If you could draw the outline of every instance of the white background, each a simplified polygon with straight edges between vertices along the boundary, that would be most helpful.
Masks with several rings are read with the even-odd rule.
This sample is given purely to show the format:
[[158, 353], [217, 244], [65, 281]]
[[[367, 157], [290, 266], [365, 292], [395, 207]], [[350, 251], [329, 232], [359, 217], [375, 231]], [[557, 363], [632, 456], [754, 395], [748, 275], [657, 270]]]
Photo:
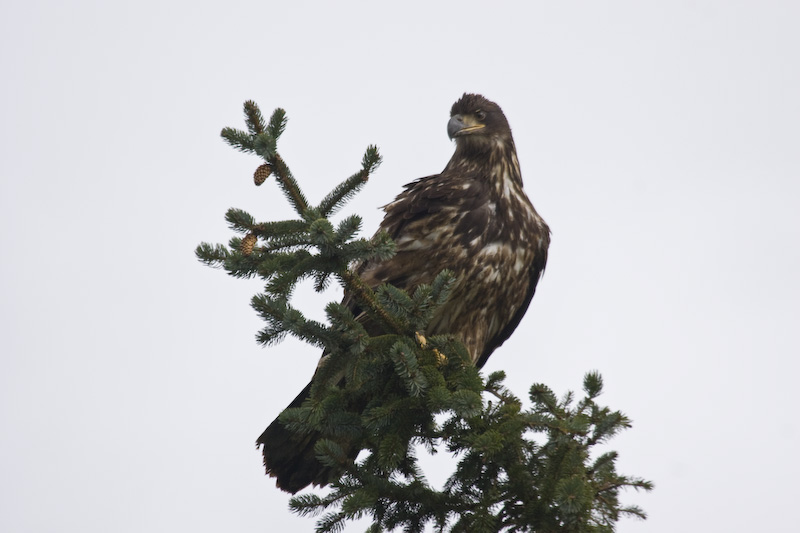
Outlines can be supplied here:
[[[2, 351], [0, 376], [0, 530], [10, 532], [310, 531], [314, 520], [290, 515], [285, 496], [263, 474], [254, 439], [309, 379], [319, 353], [292, 340], [265, 351], [253, 339], [261, 324], [248, 304], [260, 283], [233, 279], [196, 262], [193, 249], [201, 241], [228, 242], [224, 210], [240, 206], [262, 221], [289, 217], [291, 212], [273, 181], [256, 190], [250, 178], [259, 160], [233, 151], [218, 138], [222, 126], [243, 127], [241, 103], [254, 98], [267, 114], [280, 105], [291, 119], [279, 149], [313, 201], [357, 169], [366, 145], [377, 143], [386, 161], [362, 194], [342, 212], [362, 214], [367, 236], [376, 229], [384, 205], [411, 179], [441, 171], [453, 151], [445, 132], [450, 106], [464, 91], [481, 93], [501, 104], [513, 128], [528, 194], [553, 231], [550, 261], [534, 302], [517, 332], [490, 360], [485, 370], [506, 369], [511, 389], [525, 397], [532, 382], [545, 382], [559, 393], [580, 388], [583, 373], [597, 368], [606, 380], [605, 403], [630, 415], [635, 426], [610, 443], [621, 455], [619, 471], [655, 481], [655, 492], [622, 496], [649, 512], [649, 521], [622, 520], [618, 531], [787, 531], [794, 527], [800, 443], [796, 405], [800, 318], [800, 185], [800, 4], [792, 2], [691, 1], [547, 2], [404, 2], [401, 7], [375, 3], [225, 2], [48, 2], [3, 2], [0, 8], [0, 199]], [[297, 304], [316, 317], [335, 291], [321, 298], [302, 294]]]

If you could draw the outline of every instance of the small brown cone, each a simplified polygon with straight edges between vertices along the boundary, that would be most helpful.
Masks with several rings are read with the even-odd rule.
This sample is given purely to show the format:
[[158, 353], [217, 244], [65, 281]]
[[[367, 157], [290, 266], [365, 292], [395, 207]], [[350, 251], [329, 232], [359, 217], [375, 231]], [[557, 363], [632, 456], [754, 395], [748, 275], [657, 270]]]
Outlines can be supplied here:
[[272, 168], [269, 164], [265, 163], [257, 168], [254, 174], [254, 181], [256, 186], [262, 185], [272, 172]]
[[253, 233], [248, 233], [246, 237], [241, 242], [240, 250], [243, 255], [248, 256], [252, 254], [255, 245], [257, 241], [257, 236]]

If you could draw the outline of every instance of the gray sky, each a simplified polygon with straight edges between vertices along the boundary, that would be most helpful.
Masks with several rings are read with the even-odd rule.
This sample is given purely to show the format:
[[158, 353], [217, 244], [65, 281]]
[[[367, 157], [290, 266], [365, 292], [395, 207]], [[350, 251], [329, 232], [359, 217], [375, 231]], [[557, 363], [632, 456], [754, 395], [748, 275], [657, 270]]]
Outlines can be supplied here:
[[[250, 178], [259, 161], [228, 148], [218, 137], [222, 126], [242, 127], [241, 103], [254, 98], [266, 113], [283, 106], [291, 119], [279, 150], [314, 201], [355, 170], [368, 143], [379, 145], [385, 161], [364, 192], [341, 214], [360, 213], [370, 235], [380, 221], [380, 210], [407, 181], [442, 170], [453, 150], [445, 131], [450, 105], [465, 91], [481, 93], [501, 104], [513, 128], [528, 194], [554, 231], [548, 270], [520, 329], [490, 360], [485, 370], [506, 369], [510, 387], [523, 397], [532, 382], [544, 382], [559, 392], [579, 389], [584, 372], [597, 368], [606, 380], [605, 403], [630, 415], [635, 427], [610, 443], [621, 455], [619, 471], [655, 481], [655, 492], [623, 496], [651, 514], [648, 522], [622, 521], [618, 531], [785, 531], [794, 524], [800, 442], [796, 405], [800, 315], [800, 155], [800, 4], [792, 2], [599, 2], [459, 3], [404, 2], [402, 8], [350, 3], [272, 7], [266, 2], [51, 2], [34, 0], [0, 5], [0, 198], [2, 350], [0, 386], [0, 531], [125, 532], [312, 530], [313, 520], [289, 514], [286, 497], [263, 474], [254, 439], [309, 379], [319, 353], [292, 340], [265, 351], [253, 339], [261, 324], [247, 303], [260, 284], [233, 279], [197, 263], [192, 252], [199, 241], [228, 242], [224, 210], [241, 206], [263, 221], [291, 215], [274, 182], [255, 189]], [[337, 291], [320, 297], [304, 291], [296, 303], [314, 317]]]

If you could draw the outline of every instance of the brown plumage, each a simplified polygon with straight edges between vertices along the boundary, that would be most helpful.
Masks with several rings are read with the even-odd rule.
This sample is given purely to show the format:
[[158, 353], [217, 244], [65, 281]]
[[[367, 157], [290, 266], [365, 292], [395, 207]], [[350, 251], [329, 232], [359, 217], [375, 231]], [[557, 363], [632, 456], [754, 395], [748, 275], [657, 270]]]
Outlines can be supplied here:
[[[411, 292], [420, 284], [429, 283], [444, 269], [452, 270], [457, 279], [447, 301], [437, 312], [425, 333], [429, 335], [452, 334], [463, 342], [477, 367], [483, 366], [488, 358], [514, 331], [528, 307], [546, 263], [550, 229], [537, 213], [524, 192], [514, 143], [508, 123], [500, 107], [480, 95], [466, 94], [452, 106], [447, 135], [456, 141], [456, 151], [442, 173], [419, 179], [407, 185], [395, 201], [385, 206], [385, 217], [380, 226], [396, 242], [397, 254], [385, 261], [373, 261], [361, 266], [360, 276], [372, 288], [387, 282]], [[262, 449], [267, 473], [275, 477], [279, 488], [294, 493], [310, 484], [327, 485], [329, 472], [314, 456], [314, 436], [298, 440], [275, 419], [257, 441]], [[309, 394], [310, 383], [289, 406], [297, 408]]]

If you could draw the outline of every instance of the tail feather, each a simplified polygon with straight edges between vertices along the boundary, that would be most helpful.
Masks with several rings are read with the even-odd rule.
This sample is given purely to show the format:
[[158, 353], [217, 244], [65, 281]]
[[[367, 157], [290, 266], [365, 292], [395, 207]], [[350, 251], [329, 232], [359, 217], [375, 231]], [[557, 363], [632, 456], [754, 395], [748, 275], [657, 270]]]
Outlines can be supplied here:
[[[331, 469], [318, 461], [314, 449], [315, 445], [320, 436], [317, 432], [302, 437], [291, 432], [276, 418], [267, 428], [256, 441], [256, 446], [262, 446], [262, 452], [266, 474], [276, 478], [277, 487], [287, 492], [295, 493], [311, 484], [318, 485], [327, 485], [330, 480]], [[311, 387], [310, 382], [290, 404], [288, 408], [299, 407], [309, 395]]]

